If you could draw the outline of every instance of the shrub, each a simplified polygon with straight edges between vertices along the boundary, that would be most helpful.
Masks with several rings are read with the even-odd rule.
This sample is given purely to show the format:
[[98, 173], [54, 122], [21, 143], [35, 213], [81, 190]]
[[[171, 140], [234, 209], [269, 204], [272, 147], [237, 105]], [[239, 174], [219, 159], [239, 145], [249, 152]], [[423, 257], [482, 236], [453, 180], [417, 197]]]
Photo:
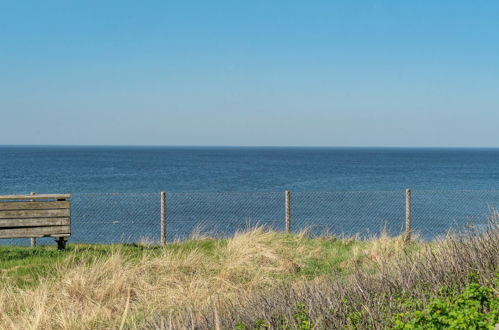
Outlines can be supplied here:
[[[423, 310], [412, 311], [398, 314], [394, 316], [395, 329], [441, 329], [445, 328], [458, 329], [494, 329], [495, 325], [499, 322], [499, 297], [494, 292], [494, 288], [480, 285], [477, 279], [473, 279], [471, 283], [458, 295], [449, 295], [431, 300]], [[495, 281], [496, 289], [499, 285], [499, 272]], [[414, 305], [409, 302], [410, 306]]]

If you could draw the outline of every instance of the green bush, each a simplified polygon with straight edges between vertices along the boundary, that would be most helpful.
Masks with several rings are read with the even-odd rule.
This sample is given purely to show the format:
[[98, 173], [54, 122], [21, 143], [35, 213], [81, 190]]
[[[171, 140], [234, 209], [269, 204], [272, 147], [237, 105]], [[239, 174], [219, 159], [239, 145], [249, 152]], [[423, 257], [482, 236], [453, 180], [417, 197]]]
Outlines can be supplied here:
[[[423, 310], [412, 311], [398, 314], [394, 317], [395, 329], [494, 329], [496, 324], [499, 323], [499, 297], [492, 287], [483, 286], [478, 283], [476, 276], [472, 281], [460, 294], [454, 295], [449, 295], [431, 300]], [[499, 273], [495, 281], [495, 288], [499, 288]], [[406, 305], [413, 305], [410, 301]]]

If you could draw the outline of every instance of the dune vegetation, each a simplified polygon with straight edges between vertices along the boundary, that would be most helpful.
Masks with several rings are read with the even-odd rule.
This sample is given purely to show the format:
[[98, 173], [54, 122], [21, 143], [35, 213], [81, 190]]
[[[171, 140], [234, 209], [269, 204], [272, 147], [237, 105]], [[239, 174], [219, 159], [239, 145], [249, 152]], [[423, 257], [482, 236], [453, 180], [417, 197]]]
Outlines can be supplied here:
[[[58, 252], [52, 247], [41, 246], [34, 249], [19, 247], [0, 247], [0, 329], [75, 329], [138, 328], [251, 329], [392, 328], [416, 327], [431, 323], [434, 312], [428, 306], [444, 306], [438, 310], [462, 309], [457, 301], [448, 301], [449, 297], [464, 295], [472, 302], [468, 311], [485, 329], [498, 320], [497, 302], [498, 284], [499, 232], [495, 224], [485, 231], [469, 232], [465, 235], [453, 235], [430, 242], [412, 241], [408, 243], [401, 237], [383, 236], [367, 240], [329, 237], [309, 237], [307, 233], [287, 234], [272, 231], [261, 227], [238, 233], [228, 239], [213, 239], [198, 235], [188, 242], [179, 242], [162, 247], [150, 244], [124, 245], [70, 245], [66, 252]], [[450, 316], [443, 323], [453, 324], [460, 315]]]

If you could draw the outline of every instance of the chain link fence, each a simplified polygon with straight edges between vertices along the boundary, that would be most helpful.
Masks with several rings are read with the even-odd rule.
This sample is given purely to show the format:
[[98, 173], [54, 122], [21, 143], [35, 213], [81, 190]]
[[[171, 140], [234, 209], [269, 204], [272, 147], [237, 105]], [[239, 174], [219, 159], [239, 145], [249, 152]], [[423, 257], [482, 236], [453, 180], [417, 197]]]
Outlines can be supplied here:
[[[280, 192], [166, 192], [165, 214], [166, 230], [166, 241], [187, 240], [194, 234], [215, 237], [228, 237], [239, 231], [259, 225], [263, 225], [278, 231], [285, 231], [285, 192]], [[292, 233], [306, 229], [313, 235], [358, 236], [362, 238], [376, 236], [383, 232], [393, 235], [404, 234], [406, 223], [406, 191], [365, 191], [361, 192], [290, 192], [290, 225]], [[71, 211], [72, 235], [69, 242], [104, 243], [159, 243], [161, 238], [161, 196], [159, 192], [138, 194], [130, 193], [102, 193], [90, 194], [78, 193], [71, 196]], [[411, 193], [411, 218], [412, 232], [426, 240], [444, 235], [450, 230], [460, 230], [470, 226], [484, 229], [493, 210], [499, 208], [499, 191], [416, 191]], [[19, 240], [3, 240], [3, 244], [18, 244]], [[39, 243], [52, 242], [45, 238]]]

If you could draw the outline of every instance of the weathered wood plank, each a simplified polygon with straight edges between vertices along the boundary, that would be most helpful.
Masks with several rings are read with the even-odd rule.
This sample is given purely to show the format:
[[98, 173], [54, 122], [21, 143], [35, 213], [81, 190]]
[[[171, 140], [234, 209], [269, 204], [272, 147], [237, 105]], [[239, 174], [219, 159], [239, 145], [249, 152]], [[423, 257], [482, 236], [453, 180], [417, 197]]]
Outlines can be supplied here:
[[0, 238], [14, 238], [33, 237], [56, 236], [54, 237], [63, 236], [70, 236], [70, 226], [51, 226], [49, 227], [30, 227], [18, 228], [4, 229], [0, 230]]
[[47, 234], [41, 235], [23, 236], [25, 235], [18, 236], [4, 237], [0, 235], [0, 239], [7, 239], [26, 238], [34, 238], [51, 237], [55, 238], [64, 237], [69, 237], [72, 235], [69, 233], [61, 233], [57, 234]]
[[47, 202], [0, 202], [0, 211], [13, 210], [33, 210], [54, 209], [70, 209], [70, 201], [49, 201]]
[[41, 194], [39, 195], [0, 195], [0, 201], [3, 200], [38, 200], [53, 199], [57, 200], [58, 199], [70, 199], [72, 195], [68, 194]]
[[27, 219], [0, 219], [0, 232], [4, 228], [19, 227], [54, 226], [66, 225], [70, 225], [70, 218], [29, 218]]
[[4, 211], [0, 211], [0, 219], [13, 219], [34, 218], [60, 217], [70, 217], [70, 209], [56, 209], [54, 210], [18, 210]]

